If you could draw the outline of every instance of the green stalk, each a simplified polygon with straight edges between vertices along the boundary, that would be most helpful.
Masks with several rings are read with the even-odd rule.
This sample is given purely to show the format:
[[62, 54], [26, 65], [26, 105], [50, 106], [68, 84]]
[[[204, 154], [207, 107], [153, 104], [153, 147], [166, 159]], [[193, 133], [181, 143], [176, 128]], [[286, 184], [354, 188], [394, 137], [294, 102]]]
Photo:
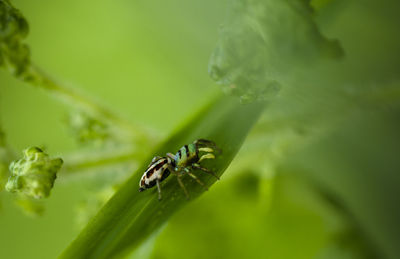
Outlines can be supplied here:
[[[127, 150], [123, 152], [114, 153], [115, 151], [113, 152], [109, 152], [106, 154], [101, 154], [95, 157], [89, 158], [82, 153], [83, 158], [66, 160], [67, 161], [63, 167], [62, 171], [66, 174], [73, 174], [79, 172], [83, 170], [92, 169], [100, 167], [115, 165], [127, 163], [133, 163], [137, 161], [139, 156], [139, 151]], [[78, 153], [73, 155], [76, 158]]]
[[147, 143], [147, 141], [153, 142], [155, 141], [149, 138], [148, 130], [138, 125], [132, 123], [122, 118], [112, 111], [72, 89], [66, 87], [59, 84], [40, 69], [32, 64], [29, 68], [28, 76], [23, 80], [49, 92], [54, 96], [69, 105], [75, 107], [93, 117], [108, 124], [115, 132], [116, 136], [121, 135], [129, 139], [135, 139], [135, 142], [140, 143]]
[[[136, 247], [164, 224], [172, 214], [192, 200], [205, 192], [204, 188], [196, 183], [189, 177], [184, 177], [184, 183], [190, 194], [191, 200], [187, 200], [175, 177], [172, 175], [161, 184], [163, 199], [158, 201], [156, 188], [139, 193], [138, 188], [139, 179], [154, 155], [163, 155], [167, 152], [175, 152], [183, 145], [200, 138], [212, 140], [222, 149], [222, 153], [216, 159], [204, 162], [204, 166], [214, 171], [217, 175], [221, 176], [230, 163], [241, 146], [249, 131], [258, 119], [263, 109], [263, 104], [257, 103], [242, 105], [235, 99], [223, 96], [219, 98], [197, 114], [185, 125], [160, 146], [156, 151], [151, 153], [138, 169], [126, 182], [100, 211], [62, 254], [60, 258], [72, 258], [76, 259], [83, 258], [113, 258], [123, 256], [132, 249]], [[197, 171], [194, 173], [209, 187], [217, 180], [211, 176]], [[218, 184], [224, 183], [223, 177]]]

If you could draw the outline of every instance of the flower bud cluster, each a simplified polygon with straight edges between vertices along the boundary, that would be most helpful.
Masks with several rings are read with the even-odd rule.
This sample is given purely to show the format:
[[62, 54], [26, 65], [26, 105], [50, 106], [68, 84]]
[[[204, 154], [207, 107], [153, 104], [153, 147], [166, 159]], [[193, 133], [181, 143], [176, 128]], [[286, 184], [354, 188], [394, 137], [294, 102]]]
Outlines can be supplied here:
[[11, 163], [9, 167], [11, 174], [6, 185], [6, 190], [10, 192], [16, 192], [28, 197], [39, 199], [46, 197], [48, 197], [55, 181], [57, 172], [59, 171], [64, 161], [60, 158], [51, 159], [48, 154], [44, 153], [40, 148], [35, 147], [31, 147], [23, 151], [23, 158], [20, 159]]

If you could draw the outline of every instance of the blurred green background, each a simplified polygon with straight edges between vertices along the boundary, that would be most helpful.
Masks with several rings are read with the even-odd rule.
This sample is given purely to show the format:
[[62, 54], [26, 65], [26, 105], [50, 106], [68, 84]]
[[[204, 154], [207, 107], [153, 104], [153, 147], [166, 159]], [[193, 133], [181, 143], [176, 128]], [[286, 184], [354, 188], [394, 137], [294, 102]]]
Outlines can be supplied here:
[[[155, 129], [165, 136], [218, 90], [208, 76], [207, 67], [210, 54], [215, 44], [224, 4], [216, 2], [180, 1], [32, 1], [13, 1], [13, 3], [24, 14], [30, 25], [30, 33], [27, 41], [31, 48], [32, 60], [64, 84], [80, 89], [121, 114], [126, 118]], [[84, 191], [89, 188], [79, 180], [70, 184], [56, 186], [46, 204], [46, 211], [43, 217], [33, 219], [25, 216], [14, 204], [7, 193], [1, 193], [0, 234], [0, 258], [55, 258], [79, 232], [76, 222], [78, 204], [84, 199]], [[28, 146], [44, 146], [48, 152], [55, 156], [74, 150], [76, 145], [65, 123], [67, 112], [65, 106], [49, 98], [48, 94], [21, 82], [2, 70], [0, 74], [0, 100], [1, 120], [9, 143], [19, 152]]]
[[[398, 258], [400, 249], [397, 244], [400, 239], [398, 220], [400, 215], [399, 170], [400, 126], [399, 122], [400, 28], [399, 3], [395, 1], [310, 1], [317, 6], [321, 5], [314, 17], [322, 33], [328, 37], [339, 39], [346, 56], [334, 64], [316, 63], [314, 73], [293, 75], [286, 81], [291, 83], [268, 108], [224, 177], [207, 193], [176, 214], [164, 228], [129, 257], [136, 258], [373, 258]], [[221, 89], [209, 78], [207, 67], [218, 38], [218, 28], [226, 16], [229, 1], [127, 1], [86, 1], [14, 0], [13, 4], [23, 13], [31, 27], [27, 41], [31, 48], [33, 61], [60, 82], [86, 93], [130, 120], [153, 129], [162, 136], [166, 136]], [[0, 258], [56, 258], [80, 231], [77, 222], [79, 206], [98, 189], [91, 177], [56, 183], [51, 196], [45, 203], [45, 215], [35, 218], [27, 216], [15, 204], [12, 194], [1, 192], [0, 197]], [[0, 119], [10, 145], [18, 152], [29, 146], [42, 146], [53, 156], [62, 156], [78, 148], [65, 122], [69, 110], [45, 92], [22, 83], [1, 69], [0, 74]]]

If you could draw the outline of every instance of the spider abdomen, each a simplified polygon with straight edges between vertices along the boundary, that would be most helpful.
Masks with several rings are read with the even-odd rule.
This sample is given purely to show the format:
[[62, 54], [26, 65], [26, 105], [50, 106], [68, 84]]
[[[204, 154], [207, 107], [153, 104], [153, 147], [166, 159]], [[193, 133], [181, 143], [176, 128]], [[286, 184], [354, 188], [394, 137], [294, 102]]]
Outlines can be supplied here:
[[162, 181], [171, 173], [168, 169], [168, 167], [169, 163], [168, 158], [160, 158], [149, 167], [145, 172], [142, 177], [139, 185], [141, 191], [152, 187], [156, 185], [157, 181], [161, 182]]

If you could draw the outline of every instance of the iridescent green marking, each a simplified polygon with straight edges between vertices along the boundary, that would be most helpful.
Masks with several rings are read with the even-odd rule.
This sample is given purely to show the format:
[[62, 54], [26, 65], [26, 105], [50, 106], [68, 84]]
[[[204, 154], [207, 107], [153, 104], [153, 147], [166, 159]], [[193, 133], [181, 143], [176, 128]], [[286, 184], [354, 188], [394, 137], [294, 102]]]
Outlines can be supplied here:
[[185, 146], [183, 147], [177, 152], [176, 157], [177, 158], [176, 162], [178, 166], [181, 166], [185, 164], [187, 160], [187, 155], [188, 155], [186, 151]]
[[190, 154], [192, 155], [190, 156], [195, 156], [197, 153], [196, 145], [194, 144], [189, 144], [188, 146]]

